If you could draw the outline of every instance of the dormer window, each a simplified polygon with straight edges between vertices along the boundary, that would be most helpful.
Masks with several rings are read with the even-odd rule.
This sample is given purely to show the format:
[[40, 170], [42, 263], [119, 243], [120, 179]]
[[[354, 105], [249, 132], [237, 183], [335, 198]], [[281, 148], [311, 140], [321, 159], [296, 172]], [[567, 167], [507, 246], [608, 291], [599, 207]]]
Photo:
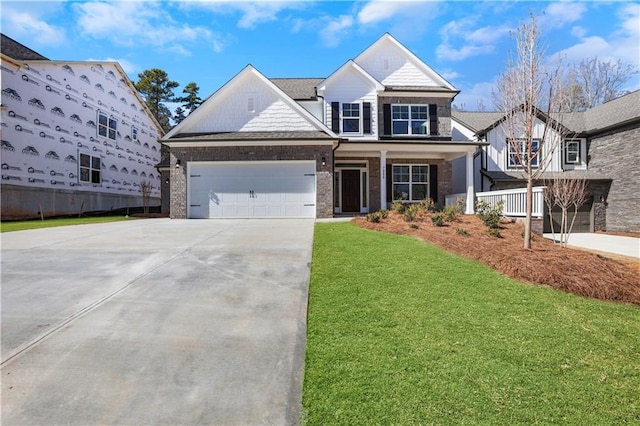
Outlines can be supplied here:
[[358, 103], [342, 103], [342, 133], [360, 133], [361, 113], [361, 105]]

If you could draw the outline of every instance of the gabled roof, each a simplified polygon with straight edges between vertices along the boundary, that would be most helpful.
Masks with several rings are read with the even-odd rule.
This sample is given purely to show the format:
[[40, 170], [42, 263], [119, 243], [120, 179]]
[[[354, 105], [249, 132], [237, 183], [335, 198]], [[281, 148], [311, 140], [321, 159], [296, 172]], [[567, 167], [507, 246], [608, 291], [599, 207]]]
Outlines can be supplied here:
[[325, 78], [269, 78], [273, 83], [290, 97], [295, 100], [317, 100], [316, 88]]
[[451, 113], [452, 117], [476, 133], [484, 129], [489, 127], [503, 117], [503, 113], [499, 112], [476, 112], [460, 111], [452, 109]]
[[456, 88], [444, 78], [430, 67], [387, 32], [354, 59], [355, 63], [360, 63], [361, 59], [367, 56], [374, 54], [377, 50], [381, 49], [384, 44], [389, 44], [398, 51], [402, 53], [410, 62], [418, 68], [436, 83], [440, 87], [457, 92]]
[[378, 81], [353, 60], [349, 60], [344, 64], [337, 70], [319, 84], [318, 83], [317, 89], [318, 93], [322, 93], [326, 90], [326, 86], [333, 80], [338, 79], [342, 75], [350, 70], [355, 72], [367, 81], [374, 87], [376, 91], [384, 91], [386, 87]]
[[333, 139], [339, 139], [333, 132], [315, 117], [289, 96], [273, 82], [267, 78], [250, 64], [243, 69], [220, 88], [206, 99], [198, 108], [163, 137], [164, 142], [174, 138], [197, 134], [201, 136], [204, 134], [214, 135], [219, 134], [224, 134], [231, 138], [242, 140], [243, 136], [231, 136], [235, 133], [242, 135], [246, 135], [253, 132], [244, 131], [234, 132], [193, 132], [194, 124], [206, 118], [215, 105], [224, 100], [227, 94], [232, 94], [234, 90], [238, 87], [251, 76], [257, 78], [260, 83], [264, 85], [266, 89], [271, 91], [289, 107], [293, 110], [316, 131], [324, 133]]
[[0, 52], [5, 55], [11, 58], [18, 60], [47, 60], [49, 59], [31, 49], [27, 47], [7, 36], [3, 34], [0, 34]]

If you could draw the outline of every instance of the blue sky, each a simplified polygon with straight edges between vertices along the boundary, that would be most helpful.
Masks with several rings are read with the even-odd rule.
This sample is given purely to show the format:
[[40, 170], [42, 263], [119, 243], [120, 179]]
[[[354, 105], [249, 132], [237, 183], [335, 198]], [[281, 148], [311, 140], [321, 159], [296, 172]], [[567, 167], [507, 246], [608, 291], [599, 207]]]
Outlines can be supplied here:
[[[105, 2], [83, 1], [3, 1], [1, 5], [1, 27], [3, 33], [54, 60], [114, 60], [120, 63], [131, 79], [136, 81], [138, 72], [155, 67], [163, 69], [181, 85], [175, 92], [178, 96], [186, 84], [194, 80], [201, 88], [200, 95], [206, 98], [250, 62], [267, 77], [326, 77], [349, 59], [356, 56], [385, 32], [390, 33], [461, 91], [454, 103], [475, 109], [480, 99], [491, 108], [491, 92], [496, 76], [504, 69], [507, 52], [513, 47], [512, 31], [533, 12], [537, 16], [549, 60], [559, 54], [569, 63], [596, 56], [604, 60], [619, 60], [640, 68], [640, 2], [469, 2], [465, 1], [443, 2], [342, 1], [322, 2], [300, 1], [115, 1]], [[630, 90], [640, 89], [640, 77], [636, 74], [626, 88]]]

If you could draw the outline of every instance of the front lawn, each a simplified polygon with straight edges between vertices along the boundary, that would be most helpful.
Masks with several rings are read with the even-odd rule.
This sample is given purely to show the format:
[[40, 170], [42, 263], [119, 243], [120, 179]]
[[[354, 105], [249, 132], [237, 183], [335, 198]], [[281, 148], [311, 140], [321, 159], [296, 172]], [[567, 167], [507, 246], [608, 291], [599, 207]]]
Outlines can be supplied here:
[[99, 217], [61, 218], [38, 220], [14, 221], [0, 222], [0, 232], [7, 232], [54, 227], [85, 224], [96, 223], [103, 223], [135, 219], [128, 216], [97, 216]]
[[365, 230], [350, 223], [316, 224], [309, 296], [307, 347], [303, 399], [302, 424], [536, 424], [544, 423], [583, 424], [614, 424], [640, 422], [640, 401], [637, 396], [640, 373], [640, 309], [636, 306], [591, 300], [549, 288], [524, 284], [503, 276], [476, 261], [461, 258], [413, 238]]

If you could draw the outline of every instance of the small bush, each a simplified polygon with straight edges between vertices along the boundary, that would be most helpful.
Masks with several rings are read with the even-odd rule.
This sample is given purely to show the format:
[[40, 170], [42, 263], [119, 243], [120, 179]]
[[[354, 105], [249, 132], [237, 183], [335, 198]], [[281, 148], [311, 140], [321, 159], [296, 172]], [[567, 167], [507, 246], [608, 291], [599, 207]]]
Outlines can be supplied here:
[[403, 213], [406, 207], [406, 206], [403, 201], [399, 200], [392, 202], [392, 211], [399, 213]]
[[412, 204], [408, 206], [407, 206], [403, 213], [404, 219], [407, 222], [412, 222], [416, 217], [421, 209], [419, 205], [417, 204]]
[[459, 198], [458, 200], [457, 198], [455, 205], [456, 211], [460, 214], [464, 214], [466, 210], [466, 198]]
[[409, 226], [409, 227], [413, 229], [417, 229], [419, 228], [418, 224], [414, 223], [410, 223]]
[[365, 220], [366, 218], [366, 221], [374, 223], [378, 223], [381, 221], [382, 217], [383, 216], [379, 213], [381, 212], [374, 212], [366, 215]]
[[445, 207], [442, 212], [444, 219], [448, 222], [453, 222], [457, 217], [459, 213], [458, 212], [456, 206], [452, 205]]
[[432, 199], [428, 198], [420, 202], [420, 207], [426, 212], [435, 212], [436, 210], [436, 206]]
[[431, 220], [433, 224], [434, 225], [440, 227], [444, 225], [445, 219], [443, 213], [436, 213], [431, 216]]
[[386, 219], [388, 216], [388, 210], [384, 209], [380, 210], [377, 212], [381, 215], [382, 219]]
[[497, 229], [499, 225], [502, 215], [503, 206], [504, 204], [502, 200], [500, 200], [495, 207], [490, 206], [487, 202], [483, 201], [479, 201], [476, 205], [477, 216], [481, 219], [485, 226], [490, 228]]
[[460, 235], [464, 235], [465, 236], [469, 235], [467, 230], [461, 227], [457, 227], [459, 228], [456, 228], [456, 234]]
[[489, 235], [497, 238], [501, 238], [501, 234], [499, 229], [490, 227], [487, 231]]

